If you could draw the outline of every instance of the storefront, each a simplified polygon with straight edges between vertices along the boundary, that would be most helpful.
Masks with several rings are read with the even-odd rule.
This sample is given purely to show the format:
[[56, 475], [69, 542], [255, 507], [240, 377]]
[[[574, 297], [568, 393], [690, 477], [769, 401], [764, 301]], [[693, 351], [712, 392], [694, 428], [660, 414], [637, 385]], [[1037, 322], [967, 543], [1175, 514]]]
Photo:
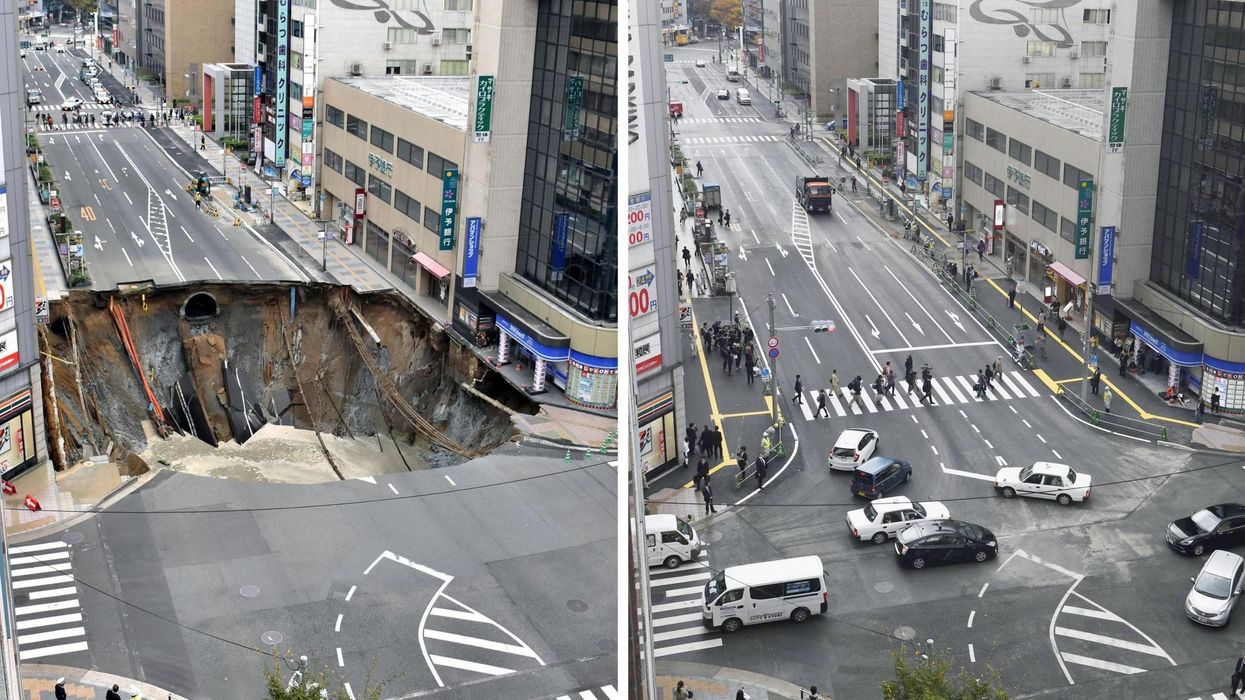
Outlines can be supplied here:
[[523, 390], [532, 395], [544, 394], [548, 389], [548, 382], [564, 391], [567, 385], [568, 365], [570, 358], [570, 339], [503, 296], [495, 293], [485, 293], [485, 299], [497, 309], [495, 321], [498, 332], [496, 360], [498, 366], [512, 364], [520, 371], [532, 370], [532, 382], [523, 385]]
[[1034, 239], [1029, 241], [1027, 265], [1025, 269], [1025, 278], [1034, 282], [1045, 279], [1047, 268], [1055, 262], [1053, 252], [1038, 240]]
[[597, 357], [571, 350], [568, 366], [565, 394], [569, 401], [580, 406], [596, 409], [607, 409], [615, 407], [617, 398], [618, 376], [617, 359]]
[[1137, 371], [1164, 375], [1167, 386], [1173, 394], [1201, 395], [1209, 403], [1214, 386], [1203, 386], [1203, 376], [1213, 374], [1220, 380], [1221, 405], [1226, 411], [1230, 408], [1226, 398], [1231, 390], [1237, 401], [1230, 409], [1236, 413], [1245, 410], [1245, 367], [1216, 360], [1205, 355], [1202, 344], [1172, 324], [1152, 313], [1137, 301], [1117, 299], [1107, 295], [1096, 295], [1093, 325], [1100, 351], [1113, 354], [1117, 338], [1125, 349], [1132, 352]]
[[678, 462], [678, 446], [679, 434], [675, 413], [674, 392], [668, 390], [637, 405], [637, 418], [638, 432], [635, 443], [646, 481]]
[[39, 461], [35, 445], [35, 435], [31, 389], [25, 389], [0, 402], [0, 476], [7, 480], [15, 477], [35, 465]]
[[1012, 274], [1018, 274], [1024, 279], [1028, 266], [1028, 247], [1020, 238], [1010, 231], [1004, 231], [1004, 266], [1010, 259]]
[[1066, 317], [1074, 310], [1080, 310], [1084, 308], [1086, 279], [1064, 264], [1056, 261], [1050, 264], [1046, 269], [1044, 289], [1044, 296], [1049, 297], [1046, 302], [1057, 301], [1062, 315]]

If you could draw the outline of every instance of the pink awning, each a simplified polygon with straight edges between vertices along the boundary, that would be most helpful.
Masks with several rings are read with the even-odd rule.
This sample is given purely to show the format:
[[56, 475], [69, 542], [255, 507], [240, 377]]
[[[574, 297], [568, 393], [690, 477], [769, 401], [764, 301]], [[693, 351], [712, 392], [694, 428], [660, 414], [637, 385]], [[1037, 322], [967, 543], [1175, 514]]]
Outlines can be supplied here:
[[430, 256], [423, 252], [417, 252], [413, 257], [416, 262], [434, 275], [437, 279], [441, 279], [449, 275], [451, 271], [439, 263]]
[[1074, 286], [1080, 286], [1085, 284], [1086, 280], [1081, 276], [1062, 263], [1055, 262], [1047, 267], [1057, 275], [1061, 277]]

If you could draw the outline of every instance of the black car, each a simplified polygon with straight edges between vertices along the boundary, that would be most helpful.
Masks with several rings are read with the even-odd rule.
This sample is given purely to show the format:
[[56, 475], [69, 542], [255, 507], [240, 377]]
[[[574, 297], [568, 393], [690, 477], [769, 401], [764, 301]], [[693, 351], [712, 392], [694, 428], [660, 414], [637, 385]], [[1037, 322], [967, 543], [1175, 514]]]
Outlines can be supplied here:
[[981, 562], [998, 555], [998, 543], [994, 534], [982, 526], [958, 520], [947, 519], [918, 522], [900, 532], [895, 543], [895, 550], [901, 561], [918, 570], [932, 564], [970, 560]]
[[1183, 554], [1199, 556], [1206, 552], [1241, 544], [1245, 544], [1245, 505], [1227, 503], [1217, 505], [1213, 505], [1198, 511], [1191, 516], [1179, 519], [1168, 525], [1165, 534], [1166, 541], [1174, 549]]

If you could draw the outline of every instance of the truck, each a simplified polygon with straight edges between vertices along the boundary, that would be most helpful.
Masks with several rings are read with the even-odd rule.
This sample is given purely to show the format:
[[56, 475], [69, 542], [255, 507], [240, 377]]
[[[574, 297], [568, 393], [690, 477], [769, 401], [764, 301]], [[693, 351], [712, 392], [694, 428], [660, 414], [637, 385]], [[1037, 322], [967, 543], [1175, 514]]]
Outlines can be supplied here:
[[740, 79], [740, 73], [738, 64], [732, 63], [726, 66], [726, 79], [730, 82], [738, 82]]
[[795, 198], [807, 212], [832, 212], [833, 189], [829, 178], [818, 175], [812, 176], [796, 176]]
[[721, 189], [719, 184], [705, 182], [702, 188], [702, 207], [707, 211], [716, 208], [721, 208]]

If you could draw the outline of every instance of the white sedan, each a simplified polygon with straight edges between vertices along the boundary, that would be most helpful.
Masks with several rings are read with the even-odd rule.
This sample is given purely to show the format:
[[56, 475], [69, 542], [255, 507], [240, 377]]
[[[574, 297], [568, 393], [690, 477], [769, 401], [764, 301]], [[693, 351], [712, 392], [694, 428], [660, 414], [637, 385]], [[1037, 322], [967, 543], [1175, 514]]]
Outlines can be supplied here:
[[77, 97], [68, 97], [61, 105], [61, 110], [66, 111], [71, 111], [80, 109], [84, 104], [83, 100]]
[[63, 44], [56, 44], [55, 47], [55, 52], [58, 53], [65, 53], [65, 45]]
[[730, 96], [729, 90], [725, 89], [721, 89], [717, 91], [717, 99], [722, 100], [729, 100]]
[[876, 431], [868, 429], [847, 428], [840, 434], [828, 457], [829, 468], [851, 471], [875, 456], [880, 437]]
[[950, 517], [948, 509], [940, 502], [913, 503], [908, 497], [898, 496], [877, 499], [862, 509], [849, 511], [846, 516], [847, 526], [853, 537], [862, 541], [870, 540], [877, 544], [882, 544], [913, 523], [925, 520], [942, 520]]
[[702, 59], [699, 59], [695, 61], [695, 66], [699, 68], [703, 68], [706, 67], [706, 61]]
[[1089, 475], [1077, 472], [1067, 465], [1047, 462], [1037, 462], [1030, 466], [1022, 468], [1008, 467], [1000, 469], [996, 474], [994, 485], [1004, 497], [1009, 498], [1019, 495], [1055, 500], [1062, 505], [1068, 505], [1074, 501], [1081, 502], [1087, 500], [1090, 496], [1092, 478]]

